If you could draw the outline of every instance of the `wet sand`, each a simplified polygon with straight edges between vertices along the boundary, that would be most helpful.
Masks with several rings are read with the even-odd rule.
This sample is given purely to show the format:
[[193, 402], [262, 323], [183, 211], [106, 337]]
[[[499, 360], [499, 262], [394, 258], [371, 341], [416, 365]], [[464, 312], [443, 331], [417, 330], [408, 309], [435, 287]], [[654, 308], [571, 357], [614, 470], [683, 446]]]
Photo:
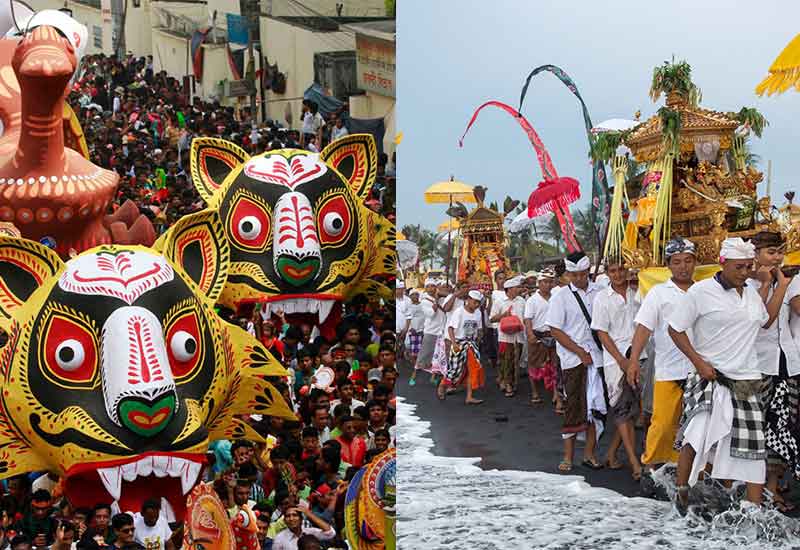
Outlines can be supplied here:
[[[545, 403], [534, 406], [530, 404], [530, 388], [527, 378], [522, 378], [516, 396], [507, 399], [494, 384], [495, 372], [490, 366], [486, 368], [487, 385], [474, 394], [485, 402], [480, 405], [466, 405], [464, 392], [448, 395], [445, 401], [438, 401], [428, 373], [418, 373], [416, 386], [409, 386], [408, 381], [411, 370], [407, 364], [401, 364], [401, 376], [398, 382], [398, 393], [417, 406], [417, 416], [431, 423], [431, 436], [435, 443], [433, 453], [440, 456], [463, 457], [481, 457], [480, 467], [487, 469], [537, 471], [557, 474], [563, 448], [560, 431], [562, 417], [555, 413], [548, 393], [543, 396]], [[618, 461], [626, 466], [621, 470], [595, 470], [582, 466], [583, 444], [579, 442], [576, 448], [574, 463], [571, 474], [584, 476], [591, 485], [610, 489], [627, 496], [640, 496], [639, 483], [633, 480], [621, 447], [618, 456]], [[610, 422], [600, 442], [596, 456], [599, 462], [605, 463], [607, 446], [614, 432]], [[642, 430], [637, 430], [638, 453], [642, 451]]]

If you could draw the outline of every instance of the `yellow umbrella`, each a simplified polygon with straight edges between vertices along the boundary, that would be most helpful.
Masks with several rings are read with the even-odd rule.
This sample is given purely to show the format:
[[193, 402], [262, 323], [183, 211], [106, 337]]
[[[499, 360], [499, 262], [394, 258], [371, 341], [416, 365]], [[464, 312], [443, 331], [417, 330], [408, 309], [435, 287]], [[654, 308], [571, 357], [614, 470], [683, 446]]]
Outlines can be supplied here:
[[448, 231], [455, 230], [460, 228], [460, 223], [458, 219], [452, 219], [442, 223], [437, 227], [438, 232], [443, 232]]
[[[465, 203], [478, 203], [473, 193], [473, 188], [463, 182], [455, 180], [453, 175], [449, 181], [438, 182], [433, 184], [424, 192], [424, 198], [427, 203], [445, 203], [451, 206], [454, 201]], [[451, 232], [448, 230], [448, 250], [446, 272], [446, 278], [449, 283], [449, 271], [451, 260]]]
[[797, 91], [800, 91], [800, 34], [798, 34], [784, 49], [775, 60], [769, 69], [769, 74], [756, 88], [756, 94], [760, 96], [766, 92], [770, 97], [773, 93], [782, 93], [794, 86]]
[[424, 193], [425, 203], [447, 203], [452, 204], [452, 202], [475, 203], [477, 202], [473, 194], [473, 187], [461, 181], [456, 180], [451, 176], [450, 180], [435, 183], [428, 188]]

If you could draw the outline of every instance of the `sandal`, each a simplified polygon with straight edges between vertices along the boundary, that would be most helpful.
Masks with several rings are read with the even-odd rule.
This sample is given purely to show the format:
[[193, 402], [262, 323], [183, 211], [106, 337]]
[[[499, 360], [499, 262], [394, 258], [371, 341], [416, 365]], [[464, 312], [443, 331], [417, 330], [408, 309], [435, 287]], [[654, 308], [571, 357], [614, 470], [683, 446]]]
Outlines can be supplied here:
[[598, 462], [595, 458], [589, 459], [587, 458], [582, 461], [582, 465], [589, 468], [594, 470], [598, 470], [603, 469], [603, 465]]
[[466, 401], [464, 402], [468, 405], [479, 405], [483, 403], [484, 401], [480, 399], [471, 399], [473, 400]]
[[563, 406], [563, 405], [555, 407], [555, 408], [554, 412], [558, 415], [563, 415], [565, 414], [565, 410]]
[[541, 397], [536, 396], [531, 398], [530, 403], [533, 405], [538, 405], [543, 403], [544, 402]]
[[515, 396], [515, 392], [512, 390], [506, 390], [505, 394], [504, 394], [506, 398], [511, 398]]
[[558, 466], [558, 471], [562, 473], [566, 473], [571, 472], [572, 468], [572, 462], [565, 460], [561, 460], [561, 461]]
[[611, 470], [619, 470], [623, 468], [624, 467], [622, 463], [618, 462], [616, 462], [612, 463], [611, 460], [606, 460], [604, 464], [605, 467]]
[[642, 471], [641, 466], [637, 472], [637, 470], [633, 470], [631, 475], [634, 481], [639, 482], [641, 479], [642, 475]]

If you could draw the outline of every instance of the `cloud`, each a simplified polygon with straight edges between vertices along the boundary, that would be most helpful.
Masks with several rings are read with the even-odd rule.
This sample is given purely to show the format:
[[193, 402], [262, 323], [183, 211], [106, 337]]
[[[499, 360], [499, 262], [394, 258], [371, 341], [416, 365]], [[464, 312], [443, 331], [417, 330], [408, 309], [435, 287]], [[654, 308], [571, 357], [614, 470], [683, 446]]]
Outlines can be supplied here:
[[[664, 103], [653, 104], [647, 96], [653, 67], [674, 56], [692, 64], [694, 81], [702, 90], [704, 107], [726, 111], [754, 105], [771, 121], [761, 140], [754, 140], [754, 152], [762, 157], [765, 174], [767, 159], [773, 162], [772, 196], [777, 202], [784, 191], [795, 188], [800, 130], [800, 94], [793, 91], [769, 98], [758, 98], [753, 91], [778, 53], [796, 35], [800, 4], [774, 1], [758, 3], [719, 1], [701, 3], [685, 1], [655, 4], [649, 10], [640, 1], [568, 2], [417, 0], [404, 0], [398, 12], [398, 126], [405, 134], [399, 150], [398, 225], [419, 223], [432, 229], [446, 218], [443, 205], [422, 205], [422, 194], [429, 185], [454, 175], [467, 183], [489, 187], [488, 200], [501, 200], [506, 195], [525, 200], [542, 177], [528, 139], [513, 119], [499, 110], [484, 110], [460, 150], [457, 143], [474, 109], [490, 98], [516, 106], [524, 79], [532, 68], [549, 62], [560, 66], [574, 78], [595, 122], [614, 117], [631, 118], [638, 109], [646, 119]], [[548, 148], [559, 174], [579, 179], [584, 203], [590, 196], [591, 173], [586, 136], [578, 102], [554, 76], [540, 73], [532, 83], [523, 110]]]

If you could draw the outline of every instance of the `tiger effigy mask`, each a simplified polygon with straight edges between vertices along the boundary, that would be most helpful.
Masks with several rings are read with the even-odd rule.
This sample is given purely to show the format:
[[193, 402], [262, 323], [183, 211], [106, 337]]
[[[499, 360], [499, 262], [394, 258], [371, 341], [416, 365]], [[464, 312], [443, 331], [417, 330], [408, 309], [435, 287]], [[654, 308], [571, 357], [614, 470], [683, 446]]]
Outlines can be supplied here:
[[392, 292], [375, 279], [394, 272], [394, 227], [388, 220], [362, 205], [377, 175], [377, 150], [372, 135], [351, 135], [333, 142], [319, 154], [293, 149], [275, 150], [251, 157], [235, 144], [216, 138], [197, 138], [192, 142], [191, 155], [192, 179], [209, 208], [219, 213], [231, 251], [231, 269], [219, 302], [230, 308], [253, 302], [265, 303], [263, 315], [280, 308], [287, 313], [314, 313], [320, 325], [324, 323], [335, 304], [359, 293], [370, 295], [380, 294], [391, 300]]
[[245, 331], [220, 319], [212, 308], [222, 289], [229, 265], [229, 250], [216, 213], [207, 211], [181, 218], [165, 241], [162, 254], [146, 247], [105, 245], [85, 252], [64, 263], [53, 251], [33, 241], [0, 236], [0, 303], [9, 340], [0, 356], [0, 479], [24, 472], [47, 470], [64, 476], [66, 494], [76, 508], [117, 501], [122, 511], [136, 511], [152, 494], [165, 496], [177, 517], [183, 517], [186, 496], [200, 477], [210, 439], [253, 437], [253, 431], [234, 415], [259, 413], [287, 418], [296, 418], [269, 379], [286, 375], [286, 371]]

